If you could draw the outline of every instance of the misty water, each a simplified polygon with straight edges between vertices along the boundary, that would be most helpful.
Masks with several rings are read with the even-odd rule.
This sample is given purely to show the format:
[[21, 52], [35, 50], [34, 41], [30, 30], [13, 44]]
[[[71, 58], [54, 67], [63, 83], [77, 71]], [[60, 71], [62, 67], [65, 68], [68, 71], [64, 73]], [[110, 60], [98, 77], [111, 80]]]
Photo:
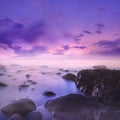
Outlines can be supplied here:
[[[0, 90], [0, 109], [6, 105], [11, 103], [19, 99], [24, 98], [28, 98], [32, 99], [35, 103], [38, 111], [42, 112], [42, 114], [46, 114], [47, 110], [46, 112], [44, 108], [44, 103], [48, 100], [65, 95], [71, 93], [78, 93], [77, 89], [76, 88], [75, 83], [71, 81], [67, 81], [62, 78], [62, 76], [68, 73], [63, 70], [65, 69], [46, 67], [48, 66], [28, 66], [12, 65], [8, 65], [10, 66], [6, 66], [7, 70], [7, 72], [3, 75], [0, 76], [0, 82], [4, 83], [8, 85], [7, 87], [1, 87]], [[57, 94], [53, 97], [48, 97], [43, 95], [43, 93], [46, 91], [52, 91]], [[19, 85], [21, 85], [22, 84], [26, 84], [30, 86], [26, 88], [19, 89]], [[69, 72], [75, 74], [75, 75], [77, 74], [77, 70], [75, 69], [69, 69]], [[36, 84], [31, 84], [30, 82], [26, 82], [29, 80], [33, 80], [31, 81], [38, 83]], [[5, 120], [1, 114], [1, 118], [0, 120]], [[28, 79], [26, 76], [28, 74], [30, 75]], [[47, 115], [44, 116], [47, 117]], [[48, 118], [43, 118], [46, 119]]]

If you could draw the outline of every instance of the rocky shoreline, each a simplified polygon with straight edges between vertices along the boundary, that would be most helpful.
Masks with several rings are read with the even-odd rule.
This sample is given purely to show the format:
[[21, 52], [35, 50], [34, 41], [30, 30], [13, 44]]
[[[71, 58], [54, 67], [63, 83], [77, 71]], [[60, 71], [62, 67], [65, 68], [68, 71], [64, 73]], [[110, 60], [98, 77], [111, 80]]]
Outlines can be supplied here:
[[[66, 75], [60, 76], [65, 80], [75, 82], [75, 84], [79, 91], [83, 91], [81, 92], [84, 93], [84, 95], [73, 93], [75, 94], [70, 94], [63, 96], [50, 100], [47, 101], [44, 105], [45, 109], [52, 115], [53, 120], [120, 120], [120, 70], [111, 70], [106, 68], [106, 66], [94, 66], [94, 69], [90, 69], [82, 70], [77, 73], [77, 75], [74, 74], [69, 72], [69, 70], [61, 70], [68, 73], [64, 74]], [[33, 100], [27, 98], [25, 99], [20, 99], [2, 108], [1, 111], [7, 118], [5, 119], [10, 120], [50, 120], [48, 119], [43, 119], [43, 116], [41, 111], [36, 111], [37, 107]], [[49, 97], [56, 96], [56, 92], [55, 94], [54, 91], [45, 91], [42, 95]], [[29, 80], [30, 76], [28, 73], [26, 76], [27, 79], [27, 83], [33, 83], [33, 81]], [[26, 87], [26, 83], [21, 86], [19, 86], [19, 88]], [[6, 73], [5, 67], [1, 67], [1, 69], [3, 69]], [[1, 82], [1, 86], [6, 86], [2, 84]], [[3, 76], [3, 71], [2, 74]], [[59, 75], [62, 73], [58, 74]]]

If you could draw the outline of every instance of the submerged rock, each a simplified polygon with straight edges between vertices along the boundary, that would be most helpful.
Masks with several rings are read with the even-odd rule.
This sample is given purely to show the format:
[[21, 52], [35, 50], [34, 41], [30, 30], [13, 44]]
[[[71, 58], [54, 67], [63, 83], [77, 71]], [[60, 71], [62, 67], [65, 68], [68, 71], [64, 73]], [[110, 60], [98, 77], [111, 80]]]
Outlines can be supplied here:
[[71, 73], [68, 73], [65, 75], [61, 77], [67, 80], [70, 80], [75, 81], [76, 76], [75, 75]]
[[30, 112], [25, 118], [25, 120], [42, 120], [42, 114], [39, 112]]
[[26, 78], [29, 79], [31, 75], [30, 74], [26, 74]]
[[27, 84], [22, 84], [18, 86], [20, 87], [18, 88], [26, 88], [30, 86]]
[[36, 105], [35, 104], [32, 100], [28, 99], [21, 99], [17, 101], [8, 105], [7, 105], [1, 109], [1, 112], [10, 117], [13, 115], [17, 113], [21, 115], [26, 115], [30, 112], [34, 111], [36, 109]]
[[113, 105], [113, 106], [115, 105], [116, 107], [120, 107], [120, 102], [117, 101], [120, 101], [120, 70], [116, 70], [102, 69], [96, 69], [94, 70], [83, 70], [78, 72], [77, 75], [75, 82], [77, 87], [84, 93], [87, 95], [91, 96], [92, 97], [100, 98], [100, 100], [106, 104]]
[[45, 104], [45, 109], [46, 107], [48, 111], [52, 114], [53, 114], [54, 120], [98, 120], [99, 116], [101, 112], [105, 112], [106, 111], [106, 107], [98, 102], [94, 100], [87, 97], [83, 96], [79, 94], [71, 94], [64, 96], [56, 99], [47, 101]]
[[10, 120], [24, 120], [24, 119], [20, 114], [16, 113], [17, 114], [13, 114], [9, 119]]
[[54, 92], [50, 91], [45, 91], [43, 94], [43, 95], [51, 97], [49, 96], [55, 96], [56, 94]]
[[69, 72], [69, 70], [65, 69], [64, 72]]
[[1, 83], [0, 81], [0, 87], [5, 87], [8, 86], [4, 83]]
[[63, 74], [59, 72], [55, 74], [60, 75]]

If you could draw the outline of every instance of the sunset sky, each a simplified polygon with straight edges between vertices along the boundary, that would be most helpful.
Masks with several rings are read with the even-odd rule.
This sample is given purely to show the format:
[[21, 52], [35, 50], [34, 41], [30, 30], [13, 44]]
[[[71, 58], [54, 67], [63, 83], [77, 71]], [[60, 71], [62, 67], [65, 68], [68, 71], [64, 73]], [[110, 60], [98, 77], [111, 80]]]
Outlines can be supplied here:
[[36, 59], [49, 60], [47, 59], [53, 60], [57, 59], [62, 60], [62, 59], [66, 60], [77, 59], [77, 60], [82, 59], [96, 59], [107, 60], [111, 59], [116, 60], [120, 60], [120, 0], [0, 0], [0, 60], [7, 59]]

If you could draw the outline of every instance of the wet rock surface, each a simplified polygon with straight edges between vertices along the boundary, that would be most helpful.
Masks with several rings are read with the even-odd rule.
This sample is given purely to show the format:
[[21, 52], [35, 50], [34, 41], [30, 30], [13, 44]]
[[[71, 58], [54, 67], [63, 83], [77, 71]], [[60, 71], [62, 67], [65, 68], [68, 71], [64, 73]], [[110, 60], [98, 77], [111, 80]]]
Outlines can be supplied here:
[[10, 120], [24, 120], [24, 119], [20, 114], [16, 113], [17, 114], [13, 114], [9, 119]]
[[54, 119], [55, 120], [98, 120], [99, 116], [100, 116], [101, 112], [105, 112], [107, 109], [103, 104], [99, 103], [99, 102], [89, 98], [81, 95], [79, 94], [71, 94], [64, 96], [56, 99], [47, 101], [45, 105], [45, 106], [48, 110], [53, 115]]
[[17, 101], [8, 105], [7, 105], [1, 109], [1, 112], [10, 117], [15, 114], [17, 113], [24, 116], [25, 115], [26, 115], [30, 112], [35, 110], [36, 108], [36, 106], [32, 100], [28, 99], [21, 99]]
[[30, 112], [25, 118], [25, 120], [42, 120], [42, 114], [39, 112]]
[[63, 79], [68, 80], [75, 81], [76, 76], [75, 75], [71, 73], [67, 73], [66, 75], [62, 76]]
[[93, 97], [98, 98], [104, 103], [108, 105], [113, 105], [111, 106], [119, 107], [120, 109], [120, 101], [119, 103], [120, 99], [120, 70], [116, 70], [102, 69], [97, 69], [93, 70], [83, 70], [78, 72], [77, 75], [75, 82], [77, 87], [84, 93], [89, 96]]

